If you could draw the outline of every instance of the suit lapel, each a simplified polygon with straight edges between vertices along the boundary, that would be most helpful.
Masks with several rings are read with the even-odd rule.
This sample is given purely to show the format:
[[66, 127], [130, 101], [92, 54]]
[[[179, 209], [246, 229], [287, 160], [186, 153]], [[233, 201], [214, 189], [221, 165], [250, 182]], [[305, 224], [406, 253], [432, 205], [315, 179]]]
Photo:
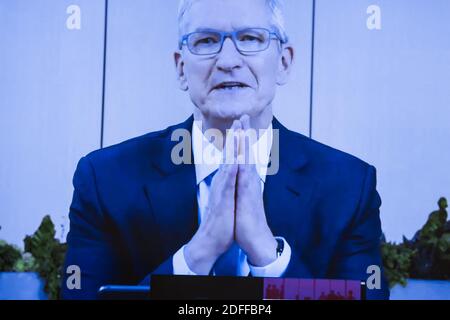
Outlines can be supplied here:
[[156, 149], [162, 151], [154, 155], [153, 163], [155, 174], [151, 176], [144, 187], [148, 199], [153, 210], [154, 215], [162, 241], [162, 245], [165, 255], [169, 256], [175, 253], [179, 248], [190, 240], [198, 227], [196, 189], [195, 167], [194, 164], [187, 164], [175, 165], [171, 159], [171, 153], [174, 146], [180, 142], [171, 140], [171, 135], [174, 130], [179, 129], [184, 129], [191, 132], [193, 120], [192, 115], [188, 120], [179, 125], [168, 130], [167, 136], [162, 136]]
[[[273, 126], [274, 130], [278, 129], [279, 135], [279, 170], [277, 174], [267, 176], [264, 191], [264, 202], [268, 224], [275, 236], [284, 236], [290, 245], [298, 248], [308, 246], [311, 239], [311, 232], [312, 216], [311, 201], [315, 188], [316, 182], [307, 175], [306, 170], [308, 160], [302, 146], [302, 140], [303, 138], [285, 128], [274, 117]], [[272, 148], [272, 154], [277, 151], [274, 131], [274, 144]]]

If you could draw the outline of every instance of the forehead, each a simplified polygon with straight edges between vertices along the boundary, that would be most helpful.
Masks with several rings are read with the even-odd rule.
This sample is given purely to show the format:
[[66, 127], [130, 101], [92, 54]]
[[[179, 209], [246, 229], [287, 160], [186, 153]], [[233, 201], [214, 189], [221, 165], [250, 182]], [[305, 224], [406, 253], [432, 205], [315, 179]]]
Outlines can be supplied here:
[[193, 2], [191, 8], [185, 13], [184, 22], [184, 30], [187, 32], [192, 32], [199, 29], [208, 28], [223, 30], [233, 30], [248, 27], [270, 27], [270, 21], [271, 15], [265, 0], [198, 0]]

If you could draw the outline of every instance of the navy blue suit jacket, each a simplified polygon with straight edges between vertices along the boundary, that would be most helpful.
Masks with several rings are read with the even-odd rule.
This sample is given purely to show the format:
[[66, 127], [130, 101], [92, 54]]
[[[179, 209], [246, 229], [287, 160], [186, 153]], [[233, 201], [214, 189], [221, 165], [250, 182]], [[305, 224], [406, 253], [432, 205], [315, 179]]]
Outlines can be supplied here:
[[[150, 133], [107, 148], [90, 153], [79, 161], [73, 180], [74, 192], [70, 212], [70, 231], [67, 238], [68, 250], [64, 266], [77, 265], [81, 268], [81, 290], [68, 290], [66, 286], [66, 273], [63, 278], [62, 289], [62, 298], [93, 299], [99, 287], [107, 284], [149, 284], [149, 277], [152, 273], [169, 274], [173, 272], [172, 255], [190, 240], [198, 228], [195, 168], [193, 164], [174, 165], [171, 160], [171, 149], [179, 142], [171, 140], [171, 134], [175, 129], [182, 128], [192, 131], [193, 116], [184, 122], [161, 131]], [[300, 278], [367, 279], [366, 269], [370, 265], [381, 265], [380, 246], [381, 227], [379, 213], [381, 201], [376, 189], [376, 175], [375, 168], [352, 156], [326, 146], [285, 128], [274, 117], [273, 128], [279, 130], [280, 146], [279, 171], [276, 175], [268, 176], [265, 183], [263, 198], [268, 223], [274, 235], [285, 237], [292, 249], [291, 261], [284, 276]], [[388, 298], [389, 292], [383, 278], [382, 290], [369, 290], [367, 298]]]

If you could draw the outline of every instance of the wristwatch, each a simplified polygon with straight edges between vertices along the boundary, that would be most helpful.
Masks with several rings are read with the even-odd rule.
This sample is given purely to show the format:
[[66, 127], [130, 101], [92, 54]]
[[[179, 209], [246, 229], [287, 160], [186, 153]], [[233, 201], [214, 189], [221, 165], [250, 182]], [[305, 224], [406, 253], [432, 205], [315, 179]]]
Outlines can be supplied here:
[[284, 240], [277, 238], [276, 239], [277, 243], [277, 247], [276, 251], [277, 257], [280, 257], [282, 255], [284, 248]]

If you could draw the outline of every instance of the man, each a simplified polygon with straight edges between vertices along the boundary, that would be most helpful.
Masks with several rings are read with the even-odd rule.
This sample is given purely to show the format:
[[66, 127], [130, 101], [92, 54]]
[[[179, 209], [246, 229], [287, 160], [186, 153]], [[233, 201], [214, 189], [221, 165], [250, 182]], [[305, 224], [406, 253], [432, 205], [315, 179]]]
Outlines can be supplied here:
[[[180, 40], [179, 49], [174, 56], [181, 89], [188, 92], [194, 106], [193, 116], [183, 123], [90, 154], [80, 160], [73, 180], [75, 189], [70, 212], [71, 223], [65, 266], [78, 265], [81, 270], [81, 290], [70, 290], [63, 280], [63, 297], [68, 298], [95, 298], [99, 286], [107, 284], [148, 284], [150, 274], [224, 275], [309, 278], [367, 279], [366, 268], [373, 265], [381, 266], [379, 243], [381, 228], [379, 216], [380, 198], [376, 191], [375, 168], [358, 159], [318, 143], [285, 128], [273, 117], [272, 106], [277, 86], [286, 84], [294, 57], [294, 49], [289, 42], [285, 31], [280, 3], [274, 0], [186, 0], [181, 2], [179, 17]], [[178, 130], [188, 131], [192, 137], [192, 150], [183, 150], [183, 157], [193, 155], [194, 163], [177, 163], [173, 155], [178, 141], [171, 141]], [[255, 154], [254, 149], [261, 150], [258, 164], [248, 161], [203, 162], [208, 156], [204, 149], [215, 150], [213, 158], [238, 160]], [[223, 143], [206, 135], [209, 130], [215, 130], [226, 138], [230, 128], [239, 134]], [[368, 298], [388, 298], [388, 289], [383, 281], [381, 289], [369, 290]], [[243, 132], [257, 131], [256, 139], [247, 144]], [[269, 170], [278, 154], [279, 164], [274, 173]]]

